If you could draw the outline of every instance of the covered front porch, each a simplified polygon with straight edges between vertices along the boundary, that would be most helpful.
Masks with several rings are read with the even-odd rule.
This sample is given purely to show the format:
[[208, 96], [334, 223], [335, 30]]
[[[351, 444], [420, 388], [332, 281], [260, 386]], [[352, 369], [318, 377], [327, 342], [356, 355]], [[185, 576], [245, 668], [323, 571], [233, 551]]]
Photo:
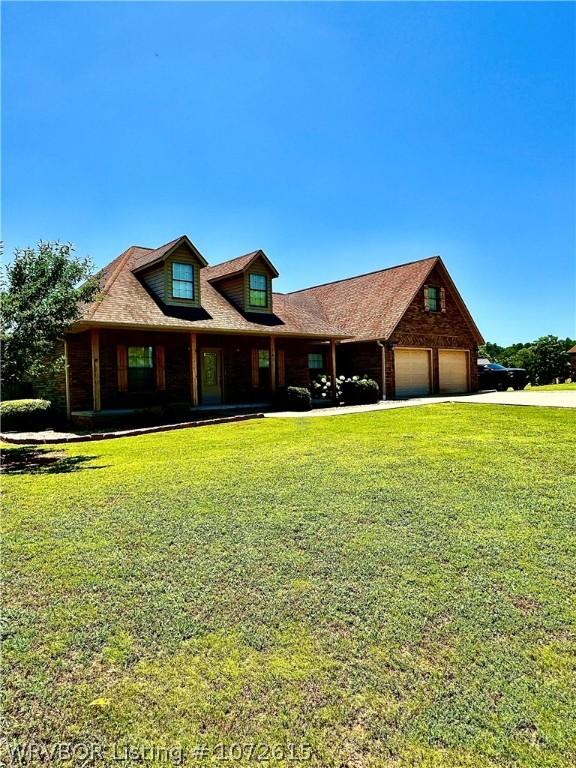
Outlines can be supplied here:
[[159, 410], [167, 412], [198, 413], [270, 408], [274, 404], [278, 390], [287, 386], [307, 386], [320, 361], [327, 374], [336, 375], [336, 341], [332, 339], [270, 335], [247, 335], [134, 330], [127, 328], [95, 327], [67, 336], [65, 342], [66, 372], [66, 400], [68, 417], [79, 417]]

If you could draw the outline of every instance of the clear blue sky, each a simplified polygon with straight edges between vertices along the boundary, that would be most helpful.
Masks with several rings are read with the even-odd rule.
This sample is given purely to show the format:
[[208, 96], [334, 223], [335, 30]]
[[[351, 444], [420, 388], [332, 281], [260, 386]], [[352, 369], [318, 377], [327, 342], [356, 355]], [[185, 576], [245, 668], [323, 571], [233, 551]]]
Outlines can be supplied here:
[[187, 232], [211, 264], [262, 247], [281, 272], [277, 290], [289, 290], [441, 253], [486, 338], [503, 344], [547, 334], [575, 335], [575, 288], [574, 5], [567, 3], [275, 3], [3, 3], [3, 234], [8, 254], [41, 238], [69, 240], [101, 266], [131, 244], [156, 246]]

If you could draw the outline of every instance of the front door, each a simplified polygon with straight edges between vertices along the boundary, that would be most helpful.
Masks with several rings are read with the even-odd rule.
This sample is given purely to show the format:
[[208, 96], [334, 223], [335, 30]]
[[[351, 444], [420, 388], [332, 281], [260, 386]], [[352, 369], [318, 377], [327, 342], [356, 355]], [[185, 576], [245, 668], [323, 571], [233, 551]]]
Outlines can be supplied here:
[[201, 352], [201, 385], [202, 405], [220, 404], [222, 401], [222, 351], [219, 349], [203, 349]]

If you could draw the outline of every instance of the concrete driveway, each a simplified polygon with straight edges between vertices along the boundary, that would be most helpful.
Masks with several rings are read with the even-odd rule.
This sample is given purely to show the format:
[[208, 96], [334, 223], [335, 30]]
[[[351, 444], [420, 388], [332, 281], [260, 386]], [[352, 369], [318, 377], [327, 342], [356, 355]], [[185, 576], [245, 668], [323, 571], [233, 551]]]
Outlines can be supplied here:
[[492, 391], [475, 394], [452, 397], [450, 401], [467, 402], [475, 402], [508, 405], [520, 405], [541, 406], [571, 408], [576, 408], [576, 391], [571, 390], [561, 391], [542, 391], [520, 390], [522, 391], [498, 392]]
[[538, 406], [572, 408], [576, 408], [576, 391], [538, 392], [526, 391], [499, 392], [493, 391], [473, 394], [440, 396], [386, 401], [371, 405], [346, 406], [326, 408], [316, 408], [312, 411], [302, 412], [271, 412], [265, 414], [266, 418], [333, 416], [417, 406], [451, 402], [468, 403], [478, 403], [523, 406]]

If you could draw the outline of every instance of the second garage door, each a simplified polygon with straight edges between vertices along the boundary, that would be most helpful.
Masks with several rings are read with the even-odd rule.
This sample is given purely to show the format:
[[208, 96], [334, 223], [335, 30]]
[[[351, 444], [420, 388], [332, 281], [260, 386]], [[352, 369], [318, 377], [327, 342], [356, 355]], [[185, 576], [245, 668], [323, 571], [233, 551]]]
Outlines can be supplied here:
[[444, 394], [466, 392], [469, 390], [468, 374], [468, 352], [460, 350], [439, 350], [439, 393]]
[[396, 397], [412, 397], [430, 394], [430, 354], [428, 350], [420, 349], [396, 348], [394, 352], [395, 360], [395, 371]]

